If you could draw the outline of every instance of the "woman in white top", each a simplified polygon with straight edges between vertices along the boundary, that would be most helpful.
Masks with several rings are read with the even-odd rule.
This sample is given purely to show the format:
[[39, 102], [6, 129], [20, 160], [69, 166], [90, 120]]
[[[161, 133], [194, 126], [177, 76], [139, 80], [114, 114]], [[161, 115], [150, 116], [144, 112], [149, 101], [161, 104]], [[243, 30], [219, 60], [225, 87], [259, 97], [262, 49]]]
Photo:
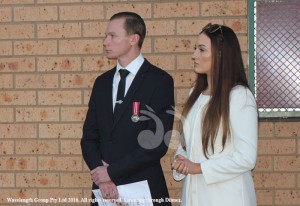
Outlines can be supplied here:
[[182, 194], [182, 206], [256, 206], [256, 199], [254, 185], [251, 171], [255, 165], [257, 157], [257, 151], [258, 127], [256, 102], [253, 95], [249, 89], [244, 69], [239, 42], [234, 32], [230, 28], [225, 26], [208, 24], [199, 34], [193, 56], [195, 72], [197, 73], [197, 79], [183, 110], [183, 129], [184, 143], [179, 146], [175, 155], [172, 165], [174, 179], [178, 181], [184, 179]]

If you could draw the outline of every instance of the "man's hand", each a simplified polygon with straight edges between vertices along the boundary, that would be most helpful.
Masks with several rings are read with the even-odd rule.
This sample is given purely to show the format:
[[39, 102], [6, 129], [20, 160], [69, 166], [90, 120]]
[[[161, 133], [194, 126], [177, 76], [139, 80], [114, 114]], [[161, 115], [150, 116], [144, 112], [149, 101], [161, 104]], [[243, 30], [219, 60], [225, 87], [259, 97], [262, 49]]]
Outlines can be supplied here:
[[100, 183], [111, 181], [111, 180], [108, 174], [107, 170], [108, 164], [104, 162], [103, 161], [104, 166], [99, 166], [93, 170], [91, 172], [91, 177], [93, 178], [91, 178], [94, 183], [99, 186]]
[[116, 186], [112, 181], [108, 181], [108, 182], [101, 183], [99, 184], [99, 188], [101, 192], [103, 198], [106, 199], [118, 199], [119, 196], [118, 191]]

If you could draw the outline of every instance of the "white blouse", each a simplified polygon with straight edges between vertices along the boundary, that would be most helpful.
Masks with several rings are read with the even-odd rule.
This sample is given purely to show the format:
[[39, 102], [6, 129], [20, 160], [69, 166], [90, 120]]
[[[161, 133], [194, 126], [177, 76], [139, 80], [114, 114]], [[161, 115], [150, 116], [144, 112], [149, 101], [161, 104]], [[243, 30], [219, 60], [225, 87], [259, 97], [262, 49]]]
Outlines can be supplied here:
[[202, 174], [188, 175], [186, 176], [173, 171], [174, 180], [181, 181], [184, 177], [184, 182], [182, 192], [182, 206], [256, 206], [256, 201], [254, 185], [251, 171], [254, 167], [256, 162], [257, 154], [258, 127], [256, 102], [250, 90], [242, 86], [235, 86], [230, 93], [230, 131], [231, 135], [223, 149], [222, 144], [222, 126], [219, 130], [216, 138], [214, 154], [210, 148], [207, 160], [202, 151], [201, 128], [203, 112], [211, 96], [201, 94], [192, 107], [185, 120], [183, 126], [183, 130], [186, 143], [186, 151], [182, 149], [180, 144], [175, 155], [181, 154], [196, 163], [201, 163]]

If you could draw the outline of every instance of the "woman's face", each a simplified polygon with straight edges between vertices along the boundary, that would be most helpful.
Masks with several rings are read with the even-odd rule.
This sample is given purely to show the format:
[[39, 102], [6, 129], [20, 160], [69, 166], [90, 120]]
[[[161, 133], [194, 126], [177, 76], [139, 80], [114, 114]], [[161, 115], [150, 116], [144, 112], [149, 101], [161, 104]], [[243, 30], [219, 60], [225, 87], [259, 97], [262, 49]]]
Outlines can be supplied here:
[[211, 70], [212, 60], [211, 41], [209, 37], [203, 33], [202, 33], [198, 36], [197, 41], [197, 42], [195, 46], [195, 50], [192, 56], [192, 58], [194, 61], [194, 69], [196, 73], [202, 74], [206, 74], [209, 76], [210, 76]]

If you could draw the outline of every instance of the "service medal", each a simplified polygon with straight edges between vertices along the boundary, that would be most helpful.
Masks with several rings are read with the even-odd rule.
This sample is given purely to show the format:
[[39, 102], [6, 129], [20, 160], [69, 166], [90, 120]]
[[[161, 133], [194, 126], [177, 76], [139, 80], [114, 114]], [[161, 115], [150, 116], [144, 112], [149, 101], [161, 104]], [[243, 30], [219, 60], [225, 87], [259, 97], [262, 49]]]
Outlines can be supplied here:
[[133, 122], [137, 122], [139, 121], [140, 109], [140, 102], [133, 102], [132, 109], [132, 114], [131, 119]]

